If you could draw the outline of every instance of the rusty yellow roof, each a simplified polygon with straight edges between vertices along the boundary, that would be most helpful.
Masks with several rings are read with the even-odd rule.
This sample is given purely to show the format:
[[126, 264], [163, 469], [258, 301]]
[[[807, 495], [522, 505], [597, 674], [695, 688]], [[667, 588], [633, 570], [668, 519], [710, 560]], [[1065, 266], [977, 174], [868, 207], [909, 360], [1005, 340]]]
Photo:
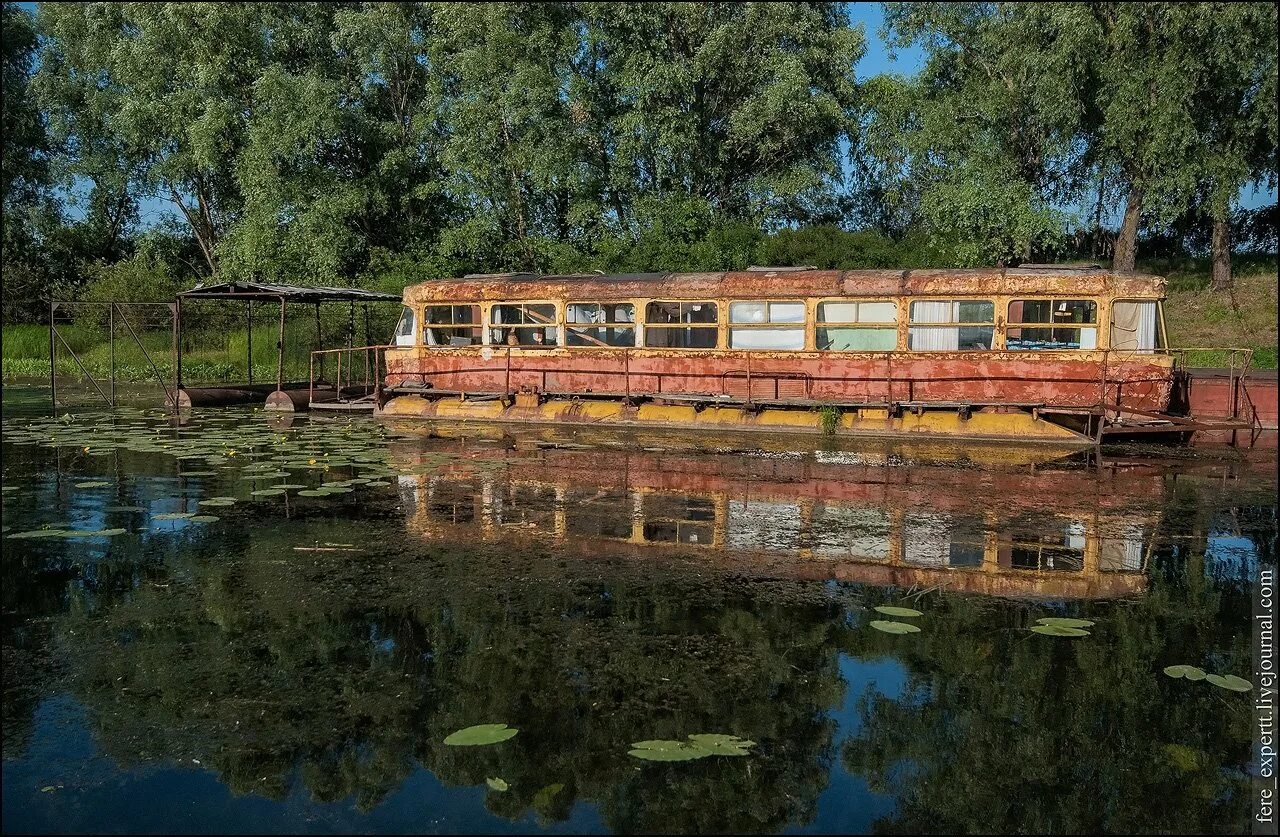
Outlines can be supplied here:
[[1162, 276], [1114, 273], [1095, 265], [1075, 266], [1028, 266], [1006, 268], [886, 270], [820, 270], [808, 268], [753, 268], [743, 271], [688, 273], [541, 275], [528, 273], [474, 274], [462, 278], [433, 280], [410, 286], [405, 291], [405, 301], [411, 304], [437, 301], [495, 301], [519, 299], [610, 299], [651, 298], [655, 299], [901, 296], [950, 296], [1017, 295], [1164, 298], [1167, 282]]

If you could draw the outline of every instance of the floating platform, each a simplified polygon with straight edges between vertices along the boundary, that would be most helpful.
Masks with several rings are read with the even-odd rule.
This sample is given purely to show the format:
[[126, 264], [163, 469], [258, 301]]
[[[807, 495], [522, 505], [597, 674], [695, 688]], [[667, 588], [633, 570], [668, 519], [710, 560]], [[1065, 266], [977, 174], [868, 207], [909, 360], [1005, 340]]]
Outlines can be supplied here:
[[390, 399], [379, 413], [393, 417], [412, 417], [453, 421], [534, 424], [570, 424], [620, 427], [781, 432], [815, 435], [964, 439], [1087, 446], [1095, 444], [1095, 439], [1021, 408], [999, 407], [945, 410], [927, 409], [922, 405], [828, 409], [790, 409], [774, 407], [724, 406], [651, 402], [636, 404], [607, 400], [540, 399], [531, 393], [520, 393], [514, 399], [446, 397], [431, 400], [419, 395], [402, 395]]

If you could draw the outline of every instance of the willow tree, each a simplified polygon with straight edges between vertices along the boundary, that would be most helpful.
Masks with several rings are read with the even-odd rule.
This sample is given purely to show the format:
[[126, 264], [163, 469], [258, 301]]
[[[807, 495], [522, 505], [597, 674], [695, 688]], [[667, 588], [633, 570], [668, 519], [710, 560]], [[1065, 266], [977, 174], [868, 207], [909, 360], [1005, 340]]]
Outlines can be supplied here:
[[1082, 50], [1078, 8], [1055, 14], [1033, 5], [970, 3], [886, 3], [886, 34], [895, 49], [919, 44], [926, 50], [926, 62], [917, 77], [879, 76], [866, 85], [865, 126], [859, 151], [875, 164], [888, 202], [915, 215], [937, 241], [945, 243], [956, 261], [965, 265], [1030, 259], [1035, 251], [1053, 245], [1065, 221], [1055, 206], [1073, 200], [1079, 189], [1081, 101], [1090, 79], [1077, 58]]
[[[70, 172], [87, 176], [100, 172], [94, 163], [112, 154], [135, 195], [170, 200], [185, 219], [211, 274], [218, 269], [218, 245], [240, 212], [240, 198], [235, 184], [234, 165], [238, 150], [243, 146], [252, 90], [267, 48], [267, 31], [260, 18], [271, 15], [270, 3], [257, 7], [218, 4], [150, 3], [41, 4], [38, 20], [46, 37], [36, 81], [54, 139], [69, 149]], [[78, 149], [97, 149], [94, 155], [80, 155]]]

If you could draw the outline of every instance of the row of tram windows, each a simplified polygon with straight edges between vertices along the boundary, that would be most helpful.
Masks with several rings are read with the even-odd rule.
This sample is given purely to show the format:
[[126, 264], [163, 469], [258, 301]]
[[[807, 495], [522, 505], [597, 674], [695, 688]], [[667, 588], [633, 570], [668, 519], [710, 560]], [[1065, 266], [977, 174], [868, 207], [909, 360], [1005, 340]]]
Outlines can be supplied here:
[[[809, 310], [804, 300], [755, 300], [724, 303], [709, 301], [652, 301], [639, 306], [631, 302], [523, 302], [491, 304], [487, 324], [479, 304], [426, 305], [422, 308], [421, 342], [428, 347], [507, 345], [527, 348], [550, 347], [634, 347], [682, 349], [748, 349], [801, 352], [808, 346]], [[1094, 299], [1039, 298], [1008, 301], [1003, 330], [997, 328], [997, 309], [994, 301], [977, 299], [881, 300], [821, 300], [814, 305], [813, 347], [821, 352], [881, 352], [898, 350], [900, 308], [907, 307], [907, 349], [913, 351], [1086, 351], [1099, 348], [1099, 306]], [[1149, 300], [1117, 301], [1111, 303], [1109, 345], [1111, 349], [1151, 352], [1165, 348], [1157, 301]], [[395, 345], [414, 345], [417, 325], [414, 309], [406, 307], [396, 332]], [[727, 345], [721, 345], [720, 318], [725, 313]]]

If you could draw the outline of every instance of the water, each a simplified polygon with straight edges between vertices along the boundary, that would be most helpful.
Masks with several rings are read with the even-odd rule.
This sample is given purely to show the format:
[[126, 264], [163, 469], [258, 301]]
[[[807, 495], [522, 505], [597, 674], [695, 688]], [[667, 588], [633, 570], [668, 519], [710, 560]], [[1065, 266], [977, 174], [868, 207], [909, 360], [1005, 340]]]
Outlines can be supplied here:
[[[1244, 831], [1248, 822], [1249, 696], [1162, 674], [1173, 663], [1250, 676], [1249, 580], [1258, 563], [1276, 560], [1275, 452], [1111, 450], [1099, 462], [1055, 452], [867, 443], [807, 452], [731, 450], [744, 441], [526, 431], [455, 430], [348, 417], [275, 419], [250, 410], [200, 410], [179, 427], [158, 410], [82, 411], [50, 421], [36, 394], [6, 391], [4, 457], [4, 690], [3, 828], [7, 831], [197, 832], [547, 832]], [[627, 755], [633, 741], [727, 732], [756, 742], [749, 756], [656, 764]], [[513, 740], [488, 747], [445, 747], [443, 738], [462, 727], [498, 721], [521, 730]], [[1043, 637], [1028, 628], [1053, 615], [1093, 620], [1086, 637]], [[896, 636], [870, 628], [872, 620], [916, 623], [920, 632]], [[921, 617], [884, 616], [876, 605], [907, 605]], [[356, 478], [329, 495], [298, 494]]]

